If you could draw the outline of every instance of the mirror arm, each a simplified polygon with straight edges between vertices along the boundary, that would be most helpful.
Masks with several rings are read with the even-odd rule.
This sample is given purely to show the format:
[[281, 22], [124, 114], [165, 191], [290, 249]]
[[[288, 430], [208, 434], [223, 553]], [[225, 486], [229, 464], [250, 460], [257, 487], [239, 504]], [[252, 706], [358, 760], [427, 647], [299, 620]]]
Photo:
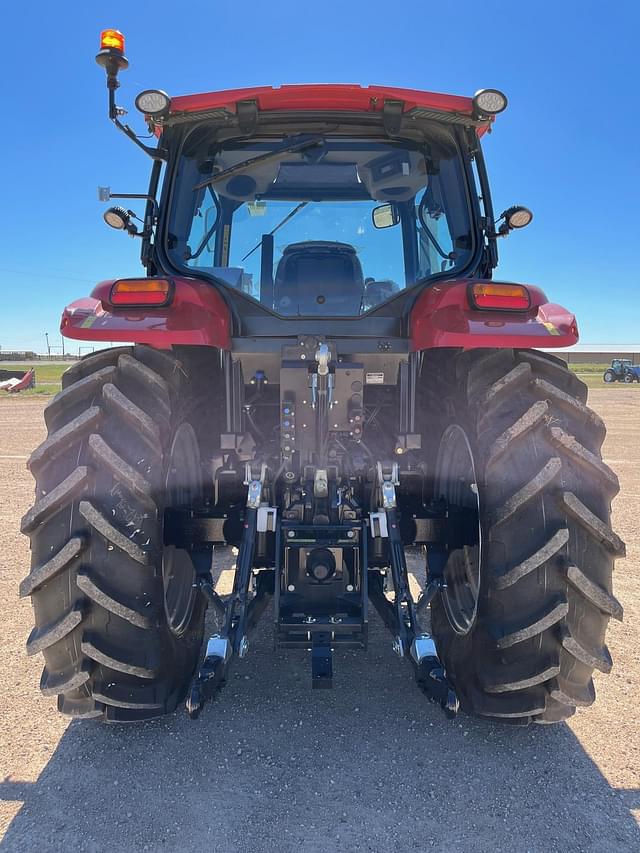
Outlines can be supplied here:
[[158, 185], [162, 168], [162, 161], [155, 160], [152, 166], [144, 217], [143, 235], [140, 255], [142, 264], [149, 274], [153, 274], [153, 249], [151, 239], [154, 235], [154, 228], [157, 224], [159, 220], [159, 208], [156, 200]]
[[488, 243], [485, 248], [486, 266], [486, 275], [491, 278], [491, 271], [498, 266], [497, 237], [493, 221], [494, 213], [487, 171], [482, 149], [475, 128], [467, 128], [467, 135], [471, 159], [475, 161], [484, 215], [481, 223]]
[[[153, 235], [153, 227], [157, 224], [159, 213], [158, 203], [155, 197], [150, 194], [134, 193], [112, 193], [109, 187], [98, 187], [98, 196], [100, 201], [107, 201], [114, 198], [121, 199], [145, 199], [147, 202], [147, 210], [143, 221], [143, 230], [139, 232], [132, 223], [133, 230], [129, 228], [126, 229], [128, 234], [133, 237], [140, 237], [143, 241], [148, 242]], [[144, 252], [143, 265], [148, 266], [144, 259], [148, 260], [148, 252]], [[133, 211], [128, 211], [129, 215], [139, 218]]]
[[[487, 233], [495, 239], [508, 236], [513, 229], [509, 224], [506, 218], [507, 214], [507, 210], [501, 214], [501, 216], [493, 223], [489, 223]], [[501, 222], [498, 228], [495, 227]]]
[[485, 230], [488, 238], [494, 240], [498, 238], [505, 237], [510, 233], [510, 229], [505, 220], [497, 229], [496, 226], [502, 218], [502, 217], [494, 222], [488, 221]]
[[138, 146], [142, 150], [155, 161], [167, 162], [168, 158], [168, 153], [166, 149], [158, 147], [154, 148], [146, 145], [140, 141], [134, 131], [127, 125], [122, 123], [117, 116], [112, 121], [119, 130], [120, 130]]
[[102, 48], [96, 57], [98, 64], [104, 68], [106, 73], [106, 83], [108, 91], [108, 116], [115, 126], [129, 138], [142, 150], [154, 160], [168, 161], [168, 152], [164, 149], [159, 147], [153, 148], [142, 143], [132, 129], [120, 121], [120, 116], [126, 115], [126, 110], [118, 107], [115, 101], [115, 94], [120, 85], [118, 79], [119, 71], [128, 67], [128, 62], [123, 53], [124, 47], [124, 38], [120, 47], [114, 47]]
[[108, 73], [107, 76], [107, 85], [109, 96], [109, 106], [108, 111], [109, 117], [116, 127], [137, 145], [142, 150], [155, 161], [159, 160], [164, 161], [168, 161], [168, 153], [166, 149], [159, 147], [153, 148], [142, 143], [130, 126], [121, 122], [120, 116], [125, 115], [126, 111], [115, 104], [115, 91], [120, 86], [116, 76]]
[[152, 211], [150, 216], [145, 216], [145, 229], [139, 234], [142, 236], [147, 234], [147, 227], [151, 228], [156, 224], [158, 217], [158, 203], [155, 197], [151, 194], [133, 193], [112, 193], [109, 187], [99, 187], [99, 201], [107, 201], [114, 198], [123, 199], [145, 199], [151, 206]]

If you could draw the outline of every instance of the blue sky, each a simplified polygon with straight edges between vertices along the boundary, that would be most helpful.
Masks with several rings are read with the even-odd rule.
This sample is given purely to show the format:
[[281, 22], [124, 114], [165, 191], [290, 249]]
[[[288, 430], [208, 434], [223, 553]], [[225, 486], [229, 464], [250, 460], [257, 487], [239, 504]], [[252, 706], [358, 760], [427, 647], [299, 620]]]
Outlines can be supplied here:
[[175, 95], [242, 86], [306, 82], [380, 83], [469, 95], [482, 86], [496, 87], [508, 93], [510, 104], [484, 145], [497, 212], [515, 202], [528, 205], [536, 218], [529, 228], [500, 242], [501, 262], [495, 277], [534, 283], [578, 315], [582, 343], [635, 343], [640, 339], [639, 208], [640, 77], [637, 58], [640, 6], [627, 0], [606, 6], [589, 0], [511, 4], [500, 2], [345, 2], [306, 3], [284, 0], [258, 4], [228, 1], [177, 3], [43, 3], [9, 5], [3, 14], [2, 134], [0, 144], [2, 184], [0, 282], [1, 286], [0, 345], [4, 349], [44, 349], [46, 331], [57, 344], [59, 316], [64, 304], [89, 292], [96, 280], [139, 273], [138, 243], [104, 226], [96, 185], [109, 184], [114, 191], [146, 191], [150, 161], [107, 122], [104, 74], [94, 63], [100, 29], [113, 25], [125, 32], [130, 68], [120, 76], [119, 104], [131, 109], [130, 120], [143, 131], [132, 101], [143, 88], [162, 88]]

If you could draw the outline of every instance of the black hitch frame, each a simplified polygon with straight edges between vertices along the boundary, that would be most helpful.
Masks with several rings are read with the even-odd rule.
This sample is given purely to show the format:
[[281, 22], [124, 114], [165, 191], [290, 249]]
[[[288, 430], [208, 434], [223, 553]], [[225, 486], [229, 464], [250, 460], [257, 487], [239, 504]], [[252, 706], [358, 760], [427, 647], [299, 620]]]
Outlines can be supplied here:
[[[232, 593], [223, 598], [215, 591], [211, 571], [212, 549], [220, 540], [227, 517], [207, 510], [173, 511], [166, 529], [171, 543], [184, 547], [190, 545], [199, 588], [222, 622], [221, 631], [209, 639], [203, 661], [191, 685], [186, 704], [190, 719], [197, 719], [205, 703], [214, 697], [224, 684], [232, 659], [247, 655], [250, 634], [270, 601], [274, 601], [276, 647], [303, 648], [310, 652], [312, 688], [331, 689], [333, 677], [332, 651], [338, 646], [366, 649], [368, 636], [368, 603], [370, 599], [393, 637], [393, 650], [402, 658], [410, 659], [419, 688], [451, 718], [459, 708], [457, 695], [438, 656], [433, 637], [421, 628], [420, 617], [445, 585], [443, 571], [447, 552], [441, 541], [428, 542], [429, 582], [416, 603], [411, 593], [395, 493], [397, 466], [378, 467], [380, 510], [366, 519], [336, 524], [307, 524], [278, 518], [276, 510], [262, 502], [266, 470], [247, 467], [248, 498], [244, 517]], [[314, 549], [331, 550], [342, 555], [342, 574], [332, 579], [333, 585], [313, 581], [303, 569], [303, 561]], [[382, 540], [393, 591], [392, 598], [385, 593], [386, 575], [383, 569], [368, 567], [368, 549], [377, 538]], [[261, 550], [257, 547], [262, 533], [273, 536], [272, 567], [265, 566], [264, 535]], [[433, 513], [428, 523], [434, 529], [446, 530], [446, 508], [441, 507]], [[252, 578], [256, 587], [251, 595]]]
[[331, 632], [317, 632], [312, 635], [311, 655], [312, 675], [312, 687], [316, 689], [320, 688], [327, 689], [332, 687], [333, 672], [331, 638]]

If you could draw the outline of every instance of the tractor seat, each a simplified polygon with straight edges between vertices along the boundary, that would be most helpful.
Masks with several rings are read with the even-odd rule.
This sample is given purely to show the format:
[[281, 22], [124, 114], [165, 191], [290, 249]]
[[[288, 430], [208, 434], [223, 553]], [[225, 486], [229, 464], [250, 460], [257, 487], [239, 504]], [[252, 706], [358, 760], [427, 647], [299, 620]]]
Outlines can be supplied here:
[[355, 248], [349, 244], [329, 241], [307, 241], [293, 244], [286, 247], [276, 269], [274, 285], [274, 308], [278, 313], [288, 316], [322, 315], [327, 316], [355, 316], [360, 313], [364, 294], [364, 283], [362, 270]]

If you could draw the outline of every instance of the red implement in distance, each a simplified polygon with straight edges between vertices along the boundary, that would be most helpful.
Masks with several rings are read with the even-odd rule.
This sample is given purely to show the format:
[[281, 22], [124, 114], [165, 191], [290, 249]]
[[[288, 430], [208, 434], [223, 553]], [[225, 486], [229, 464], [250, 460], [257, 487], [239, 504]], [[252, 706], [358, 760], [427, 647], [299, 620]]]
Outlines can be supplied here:
[[482, 284], [479, 280], [464, 280], [438, 284], [426, 289], [418, 297], [410, 314], [410, 347], [412, 351], [434, 348], [451, 347], [467, 349], [482, 348], [553, 348], [570, 346], [578, 342], [578, 331], [575, 316], [560, 305], [547, 302], [547, 297], [541, 289], [527, 285], [531, 303], [528, 309], [520, 311], [474, 308], [469, 297], [469, 290], [475, 284]]
[[169, 304], [156, 308], [131, 308], [127, 306], [114, 306], [110, 301], [114, 280], [103, 281], [96, 286], [90, 296], [75, 301], [64, 309], [60, 327], [61, 332], [65, 337], [79, 340], [131, 342], [147, 344], [160, 349], [169, 349], [175, 345], [198, 345], [229, 349], [231, 344], [230, 333], [230, 312], [223, 298], [217, 290], [207, 283], [193, 279], [173, 277], [171, 281], [173, 285], [173, 295]]

